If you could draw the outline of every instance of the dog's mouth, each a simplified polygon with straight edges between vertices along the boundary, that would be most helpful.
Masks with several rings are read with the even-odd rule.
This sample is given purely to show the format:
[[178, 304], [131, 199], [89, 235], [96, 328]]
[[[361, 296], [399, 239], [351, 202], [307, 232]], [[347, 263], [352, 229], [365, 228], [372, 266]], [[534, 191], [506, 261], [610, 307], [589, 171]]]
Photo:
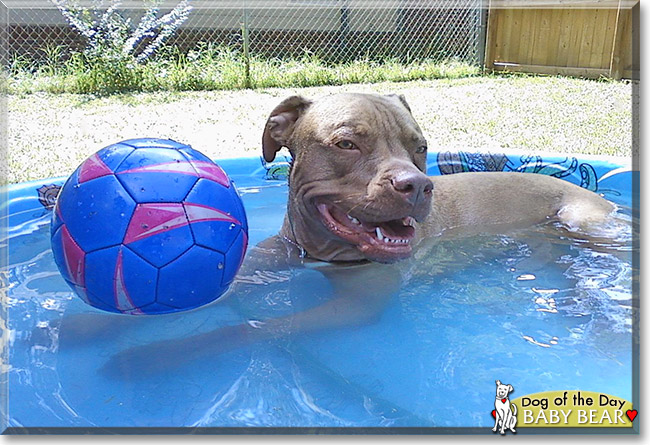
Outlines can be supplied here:
[[400, 218], [382, 221], [373, 221], [365, 220], [358, 216], [356, 217], [331, 204], [320, 202], [316, 206], [326, 227], [334, 234], [345, 241], [353, 245], [368, 259], [380, 262], [392, 262], [409, 257], [412, 252], [411, 244], [415, 235], [415, 219], [411, 216], [405, 216]]

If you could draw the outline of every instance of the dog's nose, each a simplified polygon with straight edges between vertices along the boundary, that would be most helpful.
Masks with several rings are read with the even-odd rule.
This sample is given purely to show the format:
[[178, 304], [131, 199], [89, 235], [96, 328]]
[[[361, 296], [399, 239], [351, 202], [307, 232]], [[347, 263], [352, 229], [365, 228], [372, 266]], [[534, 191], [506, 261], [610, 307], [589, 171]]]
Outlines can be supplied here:
[[426, 199], [430, 198], [433, 190], [433, 182], [425, 175], [418, 171], [402, 171], [395, 174], [391, 180], [393, 188], [403, 196], [406, 200], [415, 205], [416, 205]]

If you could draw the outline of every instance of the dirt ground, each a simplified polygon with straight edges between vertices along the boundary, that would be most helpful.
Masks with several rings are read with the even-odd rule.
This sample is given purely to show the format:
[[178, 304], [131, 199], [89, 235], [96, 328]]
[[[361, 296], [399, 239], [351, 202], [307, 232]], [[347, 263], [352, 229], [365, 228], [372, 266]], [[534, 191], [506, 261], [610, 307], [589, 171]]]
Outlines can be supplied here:
[[283, 98], [293, 94], [314, 97], [344, 91], [404, 94], [429, 141], [430, 150], [476, 150], [506, 152], [512, 151], [573, 153], [630, 157], [632, 153], [632, 85], [624, 82], [604, 82], [552, 77], [500, 76], [417, 82], [291, 89], [132, 94], [100, 98], [90, 96], [37, 94], [8, 97], [8, 169], [5, 182], [11, 183], [70, 174], [80, 162], [100, 148], [125, 139], [140, 137], [162, 137], [188, 143], [213, 159], [259, 155], [262, 130], [269, 113]]

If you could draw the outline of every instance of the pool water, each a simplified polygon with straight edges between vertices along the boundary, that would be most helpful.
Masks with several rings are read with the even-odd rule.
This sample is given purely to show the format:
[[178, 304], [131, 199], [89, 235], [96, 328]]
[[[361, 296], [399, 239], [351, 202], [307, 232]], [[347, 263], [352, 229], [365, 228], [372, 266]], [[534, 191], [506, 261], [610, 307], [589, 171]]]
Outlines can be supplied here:
[[[592, 162], [594, 176], [586, 180], [582, 167], [569, 179], [596, 189], [619, 206], [615, 245], [592, 246], [567, 239], [542, 228], [435, 243], [401, 266], [407, 278], [400, 291], [388, 300], [379, 314], [369, 322], [305, 333], [299, 332], [228, 348], [234, 334], [227, 327], [297, 313], [331, 299], [332, 287], [317, 269], [302, 268], [280, 271], [260, 271], [245, 300], [236, 294], [237, 286], [215, 303], [189, 312], [152, 316], [113, 315], [88, 306], [72, 293], [57, 271], [50, 248], [49, 231], [50, 213], [25, 195], [48, 181], [17, 186], [9, 191], [8, 234], [1, 247], [9, 261], [2, 279], [6, 294], [4, 381], [7, 394], [3, 429], [34, 431], [38, 428], [185, 427], [354, 427], [483, 428], [490, 433], [496, 379], [514, 386], [513, 398], [542, 391], [578, 389], [601, 392], [632, 401], [635, 395], [633, 388], [633, 322], [638, 315], [633, 298], [638, 273], [633, 242], [632, 173], [613, 162]], [[261, 167], [258, 160], [247, 159], [220, 163], [238, 185], [248, 214], [251, 246], [277, 233], [283, 219], [287, 193], [286, 180], [270, 178], [284, 166]], [[439, 160], [432, 156], [430, 174], [440, 174]], [[560, 164], [544, 159], [544, 166]]]

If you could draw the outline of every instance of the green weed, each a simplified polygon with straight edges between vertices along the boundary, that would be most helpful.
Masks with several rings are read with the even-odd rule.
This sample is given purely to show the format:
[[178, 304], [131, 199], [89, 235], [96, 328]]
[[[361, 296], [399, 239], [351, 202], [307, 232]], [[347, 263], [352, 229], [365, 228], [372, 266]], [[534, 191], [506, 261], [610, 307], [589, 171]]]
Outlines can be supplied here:
[[204, 44], [186, 54], [167, 48], [145, 63], [139, 63], [127, 57], [113, 58], [76, 53], [64, 60], [57, 48], [47, 48], [45, 60], [36, 67], [25, 58], [15, 58], [9, 67], [9, 92], [15, 94], [27, 94], [37, 92], [107, 95], [126, 92], [231, 90], [247, 88], [292, 87], [304, 87], [392, 81], [397, 82], [446, 78], [451, 79], [479, 75], [480, 68], [466, 63], [452, 61], [440, 62], [427, 60], [402, 63], [396, 60], [361, 60], [335, 64], [326, 62], [312, 55], [306, 55], [299, 59], [285, 59], [254, 57], [250, 59], [250, 79], [245, 78], [245, 64], [240, 54], [227, 48]]

